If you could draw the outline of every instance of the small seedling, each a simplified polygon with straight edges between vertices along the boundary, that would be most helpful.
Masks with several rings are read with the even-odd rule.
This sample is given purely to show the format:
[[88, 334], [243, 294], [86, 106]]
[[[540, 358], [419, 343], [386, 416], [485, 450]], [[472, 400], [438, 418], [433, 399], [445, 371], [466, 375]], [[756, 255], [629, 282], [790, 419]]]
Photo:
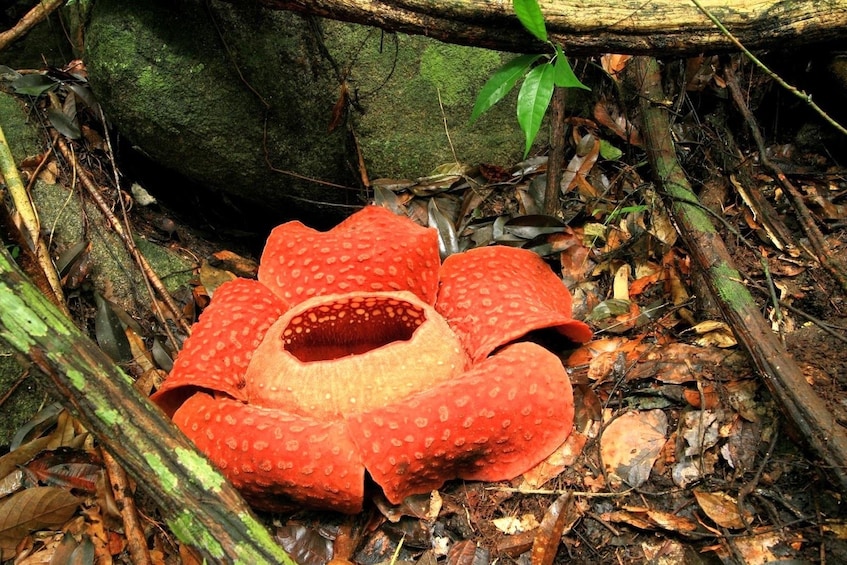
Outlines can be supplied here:
[[555, 87], [590, 89], [579, 81], [561, 47], [549, 40], [543, 15], [536, 0], [513, 0], [514, 10], [523, 27], [538, 39], [549, 44], [552, 53], [520, 55], [500, 67], [485, 84], [478, 95], [470, 119], [471, 123], [509, 93], [521, 78], [525, 79], [518, 94], [517, 107], [517, 119], [526, 139], [524, 158], [528, 154], [540, 128], [543, 118], [549, 107], [553, 92]]

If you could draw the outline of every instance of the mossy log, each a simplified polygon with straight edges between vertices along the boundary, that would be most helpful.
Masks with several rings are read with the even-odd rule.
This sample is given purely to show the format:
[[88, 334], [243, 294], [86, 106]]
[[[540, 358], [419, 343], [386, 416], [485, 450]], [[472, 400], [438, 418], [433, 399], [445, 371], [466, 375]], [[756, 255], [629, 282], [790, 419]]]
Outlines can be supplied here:
[[744, 283], [743, 277], [735, 268], [728, 250], [704, 209], [698, 201], [676, 156], [658, 62], [654, 58], [635, 57], [627, 68], [627, 80], [640, 102], [643, 139], [657, 188], [694, 262], [704, 274], [708, 286], [725, 319], [753, 360], [765, 384], [787, 418], [793, 431], [802, 435], [815, 454], [826, 463], [826, 467], [843, 489], [847, 489], [847, 435], [822, 400], [807, 382], [799, 366], [776, 337]]
[[[562, 44], [570, 55], [595, 55], [603, 52], [660, 55], [688, 55], [706, 52], [737, 51], [737, 47], [712, 24], [693, 2], [674, 0], [622, 0], [539, 0], [551, 39]], [[515, 17], [511, 2], [493, 2], [489, 0], [395, 0], [391, 1], [363, 0], [258, 0], [264, 6], [380, 27], [411, 34], [423, 34], [446, 42], [517, 52], [536, 52], [545, 50], [545, 46], [524, 30]], [[847, 32], [847, 0], [701, 0], [702, 6], [716, 17], [749, 49], [786, 48], [845, 39]], [[245, 0], [228, 0], [234, 4]]]
[[46, 379], [65, 405], [154, 500], [171, 530], [181, 541], [196, 547], [209, 563], [281, 564], [296, 565], [275, 542], [267, 529], [254, 515], [238, 493], [163, 413], [135, 389], [129, 376], [120, 369], [28, 280], [3, 247], [0, 253], [0, 337], [38, 368], [35, 373]]

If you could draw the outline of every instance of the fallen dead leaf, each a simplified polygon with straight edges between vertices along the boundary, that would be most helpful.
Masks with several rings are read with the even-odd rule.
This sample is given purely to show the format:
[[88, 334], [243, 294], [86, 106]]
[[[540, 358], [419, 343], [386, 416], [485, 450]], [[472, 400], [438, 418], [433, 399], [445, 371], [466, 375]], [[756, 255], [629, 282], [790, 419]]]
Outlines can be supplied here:
[[571, 515], [573, 507], [573, 497], [570, 492], [562, 495], [548, 507], [532, 546], [531, 555], [531, 565], [551, 565], [556, 557], [563, 533], [568, 525], [575, 521], [576, 517]]
[[642, 412], [628, 412], [611, 422], [605, 429], [601, 438], [601, 457], [608, 474], [615, 476], [633, 487], [638, 487], [648, 480], [652, 467], [664, 445], [668, 426], [667, 417], [661, 409]]
[[65, 489], [54, 487], [34, 487], [16, 493], [0, 502], [0, 554], [3, 559], [9, 559], [15, 555], [15, 548], [24, 536], [33, 531], [59, 528], [73, 516], [82, 501]]
[[740, 529], [745, 527], [752, 517], [752, 513], [746, 512], [743, 518], [739, 510], [738, 503], [736, 499], [723, 492], [706, 492], [699, 490], [694, 490], [694, 495], [700, 507], [704, 512], [713, 522], [719, 526], [730, 529]]

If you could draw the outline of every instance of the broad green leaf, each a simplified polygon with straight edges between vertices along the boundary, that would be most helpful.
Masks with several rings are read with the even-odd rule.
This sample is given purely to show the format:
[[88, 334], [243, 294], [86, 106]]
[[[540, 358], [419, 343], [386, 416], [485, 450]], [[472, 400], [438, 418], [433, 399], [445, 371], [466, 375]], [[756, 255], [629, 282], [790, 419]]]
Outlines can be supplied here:
[[511, 60], [498, 69], [485, 84], [477, 97], [470, 119], [471, 124], [483, 113], [504, 97], [514, 87], [517, 82], [542, 55], [536, 54], [534, 55], [523, 55]]
[[613, 161], [619, 159], [623, 155], [622, 151], [610, 143], [604, 140], [600, 140], [600, 154], [604, 159]]
[[547, 42], [548, 38], [543, 15], [538, 4], [537, 0], [513, 0], [513, 8], [518, 18], [524, 27], [537, 38], [542, 41]]
[[556, 45], [556, 55], [554, 65], [556, 70], [555, 79], [555, 84], [560, 87], [581, 88], [587, 90], [591, 89], [583, 84], [576, 76], [573, 71], [571, 66], [559, 45]]
[[45, 75], [37, 73], [22, 76], [11, 83], [17, 94], [22, 94], [34, 96], [39, 96], [48, 90], [56, 87], [57, 83]]
[[554, 88], [554, 78], [555, 70], [551, 64], [544, 64], [536, 67], [528, 73], [520, 90], [517, 101], [517, 115], [520, 126], [526, 137], [526, 143], [524, 157], [528, 154], [530, 148], [539, 130], [544, 116], [549, 106]]

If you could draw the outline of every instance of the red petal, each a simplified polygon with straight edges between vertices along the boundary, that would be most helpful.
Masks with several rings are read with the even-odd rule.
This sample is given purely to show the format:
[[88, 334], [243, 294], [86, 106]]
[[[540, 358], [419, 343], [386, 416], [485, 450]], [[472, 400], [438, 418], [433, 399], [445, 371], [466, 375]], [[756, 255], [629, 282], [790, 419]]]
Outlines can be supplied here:
[[298, 222], [289, 222], [274, 229], [269, 238], [260, 261], [258, 278], [287, 302], [295, 304], [313, 296], [360, 291], [388, 291], [409, 290], [429, 304], [434, 302], [437, 285], [437, 273], [439, 262], [436, 230], [424, 228], [381, 207], [367, 206], [328, 232], [318, 232]]
[[179, 355], [169, 376], [162, 386], [151, 398], [168, 414], [172, 414], [196, 387], [224, 393], [236, 399], [246, 400], [244, 376], [253, 353], [261, 342], [267, 330], [286, 309], [286, 305], [261, 283], [246, 279], [237, 279], [219, 286], [210, 305], [203, 313]]
[[362, 510], [364, 483], [364, 469], [357, 449], [350, 439], [343, 422], [323, 423], [307, 418], [251, 406], [229, 399], [216, 399], [206, 393], [197, 393], [187, 400], [174, 416], [174, 421], [215, 464], [254, 507], [267, 510], [279, 509], [292, 502], [347, 513], [356, 513]]
[[349, 420], [350, 433], [358, 444], [366, 468], [391, 502], [398, 503], [408, 495], [428, 492], [441, 486], [444, 481], [456, 478], [492, 481], [513, 478], [541, 461], [566, 439], [571, 432], [574, 410], [571, 386], [562, 364], [555, 355], [533, 343], [518, 343], [505, 348], [459, 378], [439, 385], [410, 399], [365, 413]]
[[589, 341], [593, 333], [586, 324], [572, 319], [571, 297], [565, 285], [536, 254], [526, 250], [501, 246], [475, 249], [448, 257], [442, 266], [440, 273], [441, 284], [436, 307], [460, 337], [471, 358], [476, 361], [483, 359], [498, 347], [515, 340], [534, 330], [552, 327], [575, 342]]

